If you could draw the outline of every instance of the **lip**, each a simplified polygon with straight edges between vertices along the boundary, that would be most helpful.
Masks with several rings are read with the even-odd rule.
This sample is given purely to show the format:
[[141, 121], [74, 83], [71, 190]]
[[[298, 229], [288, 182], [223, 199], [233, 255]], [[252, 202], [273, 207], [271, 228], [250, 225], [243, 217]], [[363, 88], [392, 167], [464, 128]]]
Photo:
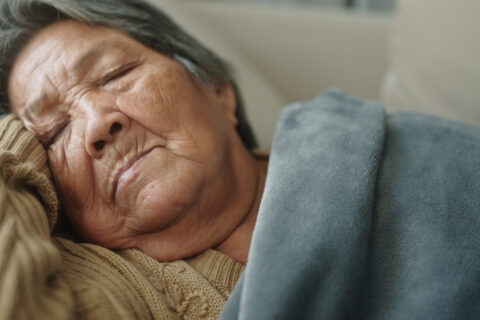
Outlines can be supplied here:
[[119, 169], [115, 175], [115, 178], [113, 182], [113, 187], [112, 198], [114, 201], [118, 188], [119, 182], [123, 175], [124, 174], [135, 165], [140, 164], [139, 161], [143, 162], [144, 158], [155, 148], [151, 148], [134, 156], [123, 166]]

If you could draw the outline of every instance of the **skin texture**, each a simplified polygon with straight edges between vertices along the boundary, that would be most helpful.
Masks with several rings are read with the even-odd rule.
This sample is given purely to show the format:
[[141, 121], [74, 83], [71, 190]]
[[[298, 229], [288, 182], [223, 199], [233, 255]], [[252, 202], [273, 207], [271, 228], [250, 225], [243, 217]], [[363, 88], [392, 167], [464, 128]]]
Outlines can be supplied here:
[[245, 264], [266, 174], [266, 163], [255, 159], [244, 147], [236, 131], [235, 98], [231, 85], [215, 88], [202, 84], [171, 58], [146, 47], [132, 38], [114, 29], [87, 26], [76, 21], [59, 21], [41, 30], [27, 44], [16, 58], [8, 83], [8, 92], [12, 109], [47, 148], [48, 160], [68, 218], [84, 240], [112, 248], [137, 247], [158, 260], [165, 261], [189, 257], [215, 247]]

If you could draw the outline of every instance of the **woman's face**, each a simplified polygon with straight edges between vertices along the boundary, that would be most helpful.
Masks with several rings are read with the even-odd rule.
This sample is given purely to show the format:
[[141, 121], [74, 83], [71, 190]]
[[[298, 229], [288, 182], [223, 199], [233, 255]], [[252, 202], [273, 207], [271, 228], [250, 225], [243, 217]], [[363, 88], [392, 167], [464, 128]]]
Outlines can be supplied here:
[[86, 240], [113, 248], [138, 247], [157, 258], [168, 260], [192, 255], [217, 244], [227, 235], [238, 221], [224, 213], [229, 211], [229, 201], [235, 198], [235, 186], [243, 181], [234, 174], [238, 168], [237, 157], [241, 142], [236, 133], [235, 98], [230, 85], [219, 90], [200, 84], [176, 61], [144, 46], [130, 37], [113, 29], [87, 26], [73, 21], [61, 21], [42, 29], [22, 50], [16, 60], [9, 78], [8, 91], [12, 109], [47, 148], [49, 163], [66, 212], [75, 227]]

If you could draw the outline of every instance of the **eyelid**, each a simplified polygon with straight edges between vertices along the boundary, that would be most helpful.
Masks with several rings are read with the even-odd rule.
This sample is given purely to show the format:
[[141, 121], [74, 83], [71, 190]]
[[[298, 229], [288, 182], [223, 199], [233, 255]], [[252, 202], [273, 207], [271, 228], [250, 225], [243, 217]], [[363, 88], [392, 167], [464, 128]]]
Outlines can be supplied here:
[[102, 86], [106, 85], [107, 83], [115, 80], [127, 74], [138, 65], [131, 63], [130, 64], [124, 65], [119, 68], [117, 68], [110, 72], [104, 77], [100, 80], [99, 85]]
[[67, 120], [65, 121], [55, 129], [54, 130], [54, 134], [50, 136], [45, 144], [46, 147], [48, 147], [55, 143], [58, 138], [63, 132], [70, 122], [71, 121]]

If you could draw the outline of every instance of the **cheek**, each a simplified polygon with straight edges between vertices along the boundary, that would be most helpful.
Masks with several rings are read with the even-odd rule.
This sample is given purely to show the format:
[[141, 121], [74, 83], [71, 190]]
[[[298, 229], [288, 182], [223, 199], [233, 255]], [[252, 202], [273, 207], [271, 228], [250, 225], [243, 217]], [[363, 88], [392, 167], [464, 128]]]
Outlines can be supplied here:
[[157, 82], [154, 75], [147, 74], [136, 81], [135, 85], [128, 91], [117, 96], [117, 105], [120, 110], [131, 118], [154, 132], [160, 130], [167, 131], [175, 126], [174, 120], [170, 115], [172, 106], [175, 102], [166, 91], [169, 90], [160, 86]]
[[123, 241], [122, 225], [121, 216], [114, 215], [111, 207], [103, 201], [101, 188], [96, 188], [94, 171], [89, 160], [85, 153], [81, 152], [80, 148], [75, 149], [71, 148], [65, 152], [58, 149], [49, 150], [49, 159], [52, 172], [62, 204], [67, 216], [74, 227], [84, 240], [89, 241], [107, 246], [118, 246], [119, 241]]
[[[92, 168], [89, 164], [88, 159], [84, 153], [80, 152], [80, 148], [71, 147], [67, 148], [63, 146], [56, 146], [49, 149], [48, 154], [49, 162], [55, 182], [63, 204], [68, 213], [73, 212], [77, 215], [84, 210], [85, 207], [90, 206], [94, 200], [94, 182], [95, 180]], [[82, 171], [82, 175], [77, 173]]]
[[121, 111], [151, 131], [160, 136], [165, 136], [169, 134], [177, 134], [178, 131], [197, 123], [202, 117], [199, 107], [205, 104], [204, 98], [193, 84], [190, 78], [182, 73], [179, 75], [158, 75], [150, 71], [136, 81], [135, 85], [128, 91], [117, 96], [117, 105]]

